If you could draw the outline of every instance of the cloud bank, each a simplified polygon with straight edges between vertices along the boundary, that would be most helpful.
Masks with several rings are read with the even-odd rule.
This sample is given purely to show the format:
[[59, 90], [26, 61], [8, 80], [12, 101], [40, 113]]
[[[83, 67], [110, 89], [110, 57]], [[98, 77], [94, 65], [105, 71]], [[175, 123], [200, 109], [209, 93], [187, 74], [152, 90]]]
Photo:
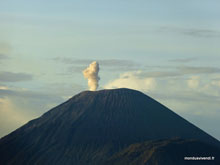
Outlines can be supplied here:
[[0, 82], [15, 82], [24, 81], [28, 81], [33, 79], [32, 75], [25, 73], [20, 73], [6, 72], [2, 71], [1, 73], [0, 71]]
[[27, 89], [19, 88], [8, 87], [8, 86], [0, 84], [0, 137], [1, 137], [9, 133], [17, 128], [21, 126], [30, 120], [40, 116], [41, 115], [46, 111], [54, 106], [55, 106], [63, 102], [64, 100], [62, 97], [53, 93], [49, 94], [48, 92], [44, 91], [31, 91]]
[[124, 88], [122, 87], [129, 88], [144, 91], [150, 91], [155, 89], [156, 85], [156, 80], [154, 78], [148, 77], [139, 77], [139, 75], [141, 71], [136, 71], [138, 72], [127, 72], [123, 74], [120, 75], [120, 77], [110, 82], [103, 87], [107, 89], [120, 88]]

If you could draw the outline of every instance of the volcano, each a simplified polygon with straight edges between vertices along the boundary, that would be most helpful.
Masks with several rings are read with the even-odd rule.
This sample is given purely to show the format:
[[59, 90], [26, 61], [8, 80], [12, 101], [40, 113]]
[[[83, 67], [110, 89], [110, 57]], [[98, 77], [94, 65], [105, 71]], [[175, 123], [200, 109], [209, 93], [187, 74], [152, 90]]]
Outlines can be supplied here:
[[62, 104], [50, 110], [38, 118], [30, 121], [26, 124], [8, 135], [0, 139], [0, 165], [13, 164], [32, 164], [30, 165], [39, 164], [58, 164], [67, 165], [71, 164], [78, 165], [120, 164], [129, 164], [129, 162], [136, 164], [161, 164], [162, 160], [168, 161], [170, 165], [183, 161], [183, 156], [211, 156], [216, 158], [212, 160], [203, 161], [203, 163], [219, 164], [220, 142], [155, 100], [139, 91], [123, 88], [119, 89], [81, 92]]

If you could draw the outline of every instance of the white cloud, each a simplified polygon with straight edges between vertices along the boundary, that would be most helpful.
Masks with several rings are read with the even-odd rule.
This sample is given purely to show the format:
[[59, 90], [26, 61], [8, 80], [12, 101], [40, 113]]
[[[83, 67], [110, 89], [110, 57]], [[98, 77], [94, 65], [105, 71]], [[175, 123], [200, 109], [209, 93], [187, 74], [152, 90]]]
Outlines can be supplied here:
[[0, 90], [8, 90], [8, 87], [6, 86], [0, 86]]
[[147, 92], [147, 94], [178, 113], [184, 114], [189, 114], [189, 113], [200, 116], [211, 116], [220, 115], [218, 110], [220, 105], [219, 103], [220, 89], [218, 85], [220, 85], [219, 79], [212, 81], [215, 77], [215, 75], [211, 76], [197, 76], [196, 74], [187, 78], [183, 77], [173, 77], [167, 78], [163, 77], [157, 78], [147, 77], [147, 75], [143, 75], [143, 71], [138, 71], [134, 72], [127, 72], [120, 75], [117, 79], [113, 80], [103, 87], [108, 89], [115, 88], [120, 88], [124, 87], [139, 90], [143, 92]]
[[220, 87], [220, 80], [214, 80], [210, 83], [214, 86]]
[[187, 84], [189, 88], [195, 89], [199, 87], [200, 81], [200, 77], [198, 76], [194, 76], [190, 77], [187, 81]]
[[4, 135], [12, 131], [16, 128], [17, 128], [22, 125], [26, 123], [27, 121], [31, 119], [31, 117], [24, 113], [21, 113], [20, 107], [17, 106], [19, 105], [12, 103], [14, 102], [7, 97], [3, 97], [5, 98], [0, 98], [0, 126], [1, 124], [0, 131], [1, 135]]
[[120, 75], [120, 77], [110, 82], [104, 86], [105, 89], [120, 88], [129, 88], [138, 90], [145, 91], [145, 92], [154, 90], [156, 86], [156, 81], [155, 79], [150, 77], [148, 78], [141, 78], [138, 76], [141, 72], [142, 71], [138, 71], [136, 72], [127, 72], [123, 74]]
[[64, 100], [59, 97], [55, 95], [47, 95], [43, 93], [31, 91], [27, 90], [29, 89], [23, 88], [8, 87], [1, 84], [0, 89], [0, 137], [1, 137], [7, 134], [26, 123], [26, 122], [40, 116], [43, 113], [54, 106], [55, 106], [62, 102]]

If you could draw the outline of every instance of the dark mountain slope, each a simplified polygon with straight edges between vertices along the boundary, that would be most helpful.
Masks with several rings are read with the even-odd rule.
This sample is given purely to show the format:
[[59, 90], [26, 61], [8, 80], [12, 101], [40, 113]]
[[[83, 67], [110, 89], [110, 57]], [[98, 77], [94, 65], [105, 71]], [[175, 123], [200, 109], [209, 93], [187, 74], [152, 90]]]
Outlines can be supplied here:
[[[111, 157], [105, 164], [110, 165], [114, 164], [115, 165], [171, 165], [175, 164], [180, 165], [220, 165], [220, 149], [216, 147], [210, 145], [206, 143], [201, 142], [197, 140], [189, 139], [166, 139], [164, 140], [149, 141], [140, 143], [133, 144], [128, 147], [127, 148]], [[184, 160], [184, 157], [197, 157], [201, 158], [202, 157], [208, 160]]]
[[0, 164], [73, 164], [78, 165], [89, 164], [101, 164], [115, 153], [134, 143], [167, 138], [179, 137], [185, 139], [197, 139], [210, 144], [219, 146], [219, 142], [215, 139], [151, 98], [138, 91], [127, 89], [114, 89], [116, 90], [86, 91], [81, 93], [68, 100], [68, 101], [52, 109], [40, 117], [27, 123], [23, 126], [0, 140]]

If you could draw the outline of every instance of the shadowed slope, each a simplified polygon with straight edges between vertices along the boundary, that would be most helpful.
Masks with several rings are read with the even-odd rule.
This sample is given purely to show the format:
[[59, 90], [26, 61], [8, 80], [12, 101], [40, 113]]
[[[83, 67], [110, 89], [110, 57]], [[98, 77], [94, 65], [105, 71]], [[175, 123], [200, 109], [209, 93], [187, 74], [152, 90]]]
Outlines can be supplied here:
[[[128, 147], [127, 148], [111, 157], [110, 160], [105, 163], [107, 165], [113, 165], [111, 164], [118, 165], [174, 165], [172, 164], [181, 165], [216, 165], [220, 164], [220, 149], [216, 147], [210, 145], [206, 143], [201, 142], [197, 140], [189, 139], [186, 140], [182, 139], [164, 139], [166, 140], [148, 141], [146, 142], [133, 144]], [[184, 157], [203, 157], [209, 160], [184, 160]]]

